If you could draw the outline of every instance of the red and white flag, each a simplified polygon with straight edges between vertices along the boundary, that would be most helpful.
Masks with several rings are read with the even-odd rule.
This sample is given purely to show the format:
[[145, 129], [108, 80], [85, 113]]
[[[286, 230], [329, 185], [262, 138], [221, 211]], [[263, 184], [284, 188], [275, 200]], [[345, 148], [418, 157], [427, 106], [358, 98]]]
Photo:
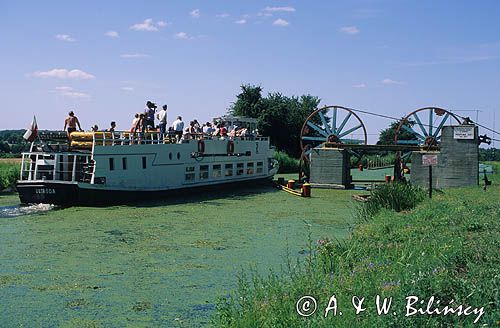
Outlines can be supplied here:
[[36, 120], [36, 118], [34, 115], [32, 123], [23, 136], [24, 139], [30, 142], [32, 142], [36, 139], [38, 132], [38, 128]]

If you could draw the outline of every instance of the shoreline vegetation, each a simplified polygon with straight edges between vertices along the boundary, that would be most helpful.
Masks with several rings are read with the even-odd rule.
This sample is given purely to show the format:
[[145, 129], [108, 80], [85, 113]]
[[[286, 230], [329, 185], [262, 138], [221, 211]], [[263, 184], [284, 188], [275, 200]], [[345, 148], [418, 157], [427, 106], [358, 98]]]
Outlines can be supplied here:
[[[415, 327], [473, 326], [477, 324], [491, 326], [498, 324], [499, 311], [500, 235], [498, 223], [500, 216], [500, 179], [498, 173], [500, 163], [490, 162], [497, 174], [490, 176], [494, 183], [485, 191], [481, 186], [445, 190], [435, 194], [433, 200], [426, 199], [423, 190], [393, 185], [376, 192], [371, 201], [357, 210], [357, 224], [346, 240], [324, 238], [315, 242], [310, 237], [307, 246], [309, 253], [297, 261], [286, 254], [281, 273], [271, 271], [265, 276], [253, 270], [243, 270], [238, 279], [238, 287], [233, 293], [218, 300], [212, 325], [219, 327]], [[298, 299], [310, 295], [317, 300], [317, 311], [309, 316], [298, 316], [296, 307]], [[388, 314], [377, 315], [376, 296], [393, 300]], [[353, 295], [365, 299], [363, 306], [366, 310], [356, 315], [352, 302]], [[393, 195], [404, 191], [408, 196], [395, 202]], [[331, 308], [325, 319], [325, 308], [336, 304], [336, 314]], [[447, 307], [454, 310], [446, 315], [442, 314]], [[410, 301], [416, 301], [408, 311], [407, 305]], [[421, 200], [417, 206], [411, 200]], [[312, 302], [306, 306], [310, 311]], [[331, 303], [333, 295], [336, 303]], [[413, 307], [421, 311], [414, 312]]]
[[20, 159], [15, 158], [11, 158], [7, 159], [5, 158], [0, 160], [0, 192], [7, 191], [12, 191], [15, 189], [15, 185], [16, 181], [19, 177], [20, 167]]

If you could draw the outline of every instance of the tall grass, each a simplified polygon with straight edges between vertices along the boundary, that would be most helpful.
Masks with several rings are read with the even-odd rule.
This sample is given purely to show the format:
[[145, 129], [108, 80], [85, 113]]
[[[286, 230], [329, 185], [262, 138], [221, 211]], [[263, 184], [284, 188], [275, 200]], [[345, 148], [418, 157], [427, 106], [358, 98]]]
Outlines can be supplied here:
[[285, 152], [281, 151], [276, 151], [274, 155], [274, 157], [279, 163], [279, 173], [295, 173], [299, 171], [299, 160], [296, 159], [290, 156]]
[[8, 188], [15, 188], [15, 183], [19, 176], [19, 165], [15, 163], [5, 162], [0, 162], [0, 191], [4, 190]]
[[[464, 188], [447, 191], [409, 211], [416, 202], [412, 197], [423, 200], [425, 196], [421, 190], [405, 185], [387, 185], [375, 191], [369, 206], [374, 208], [371, 218], [357, 226], [348, 240], [341, 242], [325, 238], [315, 243], [309, 238], [306, 255], [296, 260], [288, 254], [280, 274], [272, 272], [265, 276], [252, 272], [240, 276], [237, 290], [230, 296], [219, 300], [213, 324], [219, 327], [472, 327], [476, 315], [467, 316], [447, 315], [405, 315], [406, 297], [413, 295], [426, 302], [433, 296], [440, 301], [442, 308], [453, 300], [455, 307], [461, 304], [477, 308], [484, 307], [484, 312], [477, 325], [495, 326], [500, 315], [500, 245], [500, 227], [497, 223], [500, 218], [500, 188], [494, 184], [486, 193], [479, 187]], [[308, 317], [300, 317], [296, 311], [296, 302], [304, 295], [313, 296], [317, 301], [317, 312]], [[376, 295], [387, 298], [392, 297], [392, 306], [389, 315], [377, 315], [375, 308]], [[331, 313], [325, 318], [324, 311], [332, 294], [336, 296], [338, 307], [344, 314], [335, 316]], [[356, 314], [351, 303], [353, 295], [365, 298], [365, 313]], [[409, 198], [401, 201], [395, 199], [399, 192], [401, 197]]]
[[372, 193], [368, 201], [358, 207], [357, 217], [364, 220], [371, 218], [382, 209], [387, 209], [399, 212], [409, 210], [415, 207], [419, 203], [425, 199], [426, 194], [422, 188], [406, 183], [394, 182], [396, 183], [391, 183], [379, 185]]

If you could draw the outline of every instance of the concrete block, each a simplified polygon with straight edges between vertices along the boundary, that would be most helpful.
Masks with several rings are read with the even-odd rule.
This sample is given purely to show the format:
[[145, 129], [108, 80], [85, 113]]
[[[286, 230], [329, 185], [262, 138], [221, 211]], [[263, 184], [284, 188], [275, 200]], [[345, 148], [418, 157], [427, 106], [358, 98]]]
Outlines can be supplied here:
[[329, 148], [320, 148], [316, 149], [313, 149], [310, 155], [310, 182], [314, 184], [330, 184], [343, 185], [347, 188], [351, 187], [350, 164], [350, 157], [348, 152], [344, 150]]
[[[442, 128], [440, 151], [437, 155], [438, 157], [438, 165], [433, 168], [433, 188], [440, 188], [471, 186], [478, 185], [479, 181], [479, 174], [478, 170], [479, 160], [478, 133], [477, 127], [474, 127], [474, 134], [473, 139], [454, 139], [454, 128], [464, 126], [446, 126]], [[428, 187], [428, 179], [429, 173], [427, 166], [422, 166], [422, 155], [427, 154], [434, 154], [427, 152], [413, 152], [412, 157], [411, 182], [424, 187]]]

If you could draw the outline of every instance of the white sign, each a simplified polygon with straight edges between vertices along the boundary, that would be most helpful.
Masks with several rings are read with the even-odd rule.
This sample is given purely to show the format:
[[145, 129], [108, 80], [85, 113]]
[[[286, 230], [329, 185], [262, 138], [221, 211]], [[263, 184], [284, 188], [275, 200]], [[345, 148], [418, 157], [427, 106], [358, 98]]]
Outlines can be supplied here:
[[438, 159], [437, 155], [422, 155], [422, 165], [425, 166], [437, 166], [438, 163]]
[[474, 126], [457, 126], [453, 128], [454, 130], [454, 139], [467, 139], [469, 140], [474, 139]]

